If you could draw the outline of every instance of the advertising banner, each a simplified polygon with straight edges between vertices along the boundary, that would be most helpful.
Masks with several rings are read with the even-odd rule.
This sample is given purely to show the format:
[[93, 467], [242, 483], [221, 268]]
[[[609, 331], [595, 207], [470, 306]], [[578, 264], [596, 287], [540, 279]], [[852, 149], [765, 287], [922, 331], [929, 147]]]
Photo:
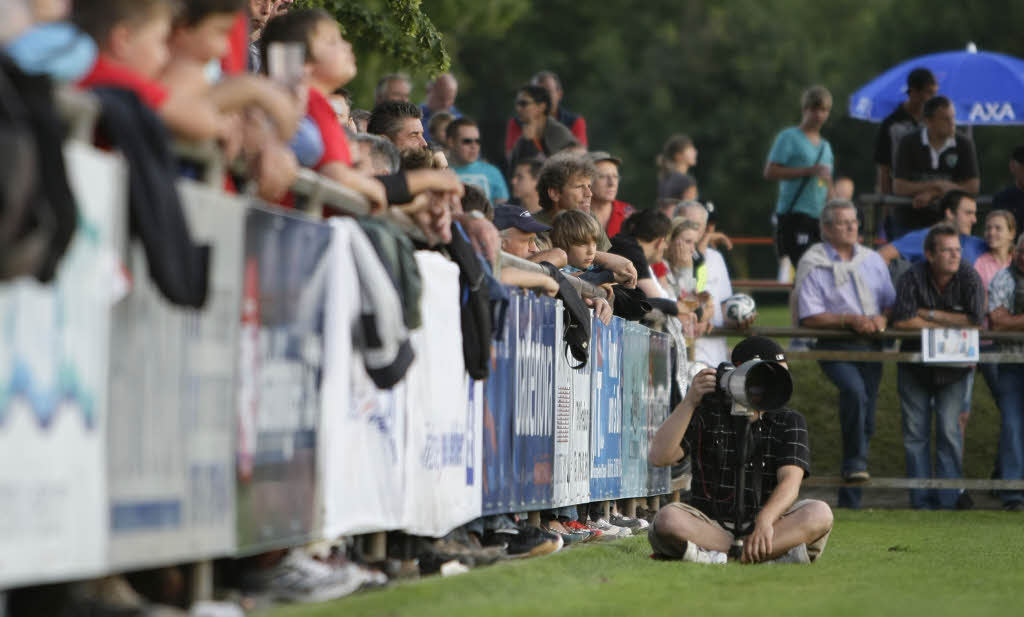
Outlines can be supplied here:
[[480, 447], [483, 397], [482, 383], [471, 382], [465, 372], [461, 332], [459, 270], [458, 266], [435, 252], [417, 251], [416, 258], [424, 284], [422, 300], [423, 326], [413, 333], [412, 341], [416, 357], [407, 374], [407, 461], [405, 513], [406, 517], [404, 528], [408, 533], [434, 537], [443, 536], [455, 527], [481, 515]]
[[241, 552], [255, 552], [271, 548], [300, 544], [318, 535], [314, 527], [317, 460], [316, 456], [321, 374], [324, 353], [323, 326], [331, 227], [256, 204], [248, 210], [245, 223], [243, 294], [241, 317], [237, 439], [238, 511], [238, 545]]
[[520, 306], [526, 301], [522, 293], [514, 293], [511, 299], [497, 340], [492, 343], [490, 375], [486, 382], [483, 415], [482, 448], [483, 452], [482, 505], [484, 515], [511, 512], [517, 507], [517, 502], [513, 448], [513, 432], [515, 417], [517, 386], [516, 365], [518, 317]]
[[238, 316], [241, 306], [241, 254], [245, 205], [241, 200], [191, 181], [181, 181], [179, 191], [194, 239], [212, 246], [207, 305], [200, 311], [180, 308], [168, 303], [150, 280], [141, 245], [131, 247], [132, 290], [113, 310], [117, 326], [112, 333], [108, 465], [110, 499], [111, 567], [117, 569], [172, 563], [232, 553], [235, 545], [235, 503], [234, 456]]
[[590, 498], [595, 501], [619, 497], [621, 488], [622, 464], [621, 448], [622, 444], [622, 344], [623, 320], [615, 316], [609, 325], [605, 326], [596, 317], [592, 321], [592, 338], [590, 363], [592, 368], [590, 451], [591, 466], [590, 473]]
[[556, 310], [555, 391], [555, 426], [552, 506], [557, 507], [589, 502], [589, 479], [590, 387], [591, 370], [589, 361], [584, 367], [573, 369], [577, 363], [563, 345], [564, 311], [560, 302]]
[[404, 380], [388, 391], [377, 388], [365, 369], [364, 359], [352, 338], [360, 316], [360, 291], [359, 276], [354, 266], [352, 234], [361, 234], [358, 224], [352, 220], [335, 219], [332, 223], [334, 235], [331, 250], [331, 262], [325, 328], [325, 350], [319, 456], [324, 512], [324, 537], [333, 538], [343, 535], [397, 529], [404, 525], [405, 457], [406, 386]]
[[648, 472], [648, 407], [647, 392], [649, 385], [649, 329], [634, 322], [628, 322], [624, 324], [622, 342], [623, 346], [622, 439], [623, 454], [622, 459], [622, 497], [639, 497], [647, 495]]
[[516, 369], [517, 389], [514, 431], [514, 457], [517, 476], [519, 508], [523, 510], [537, 510], [550, 507], [552, 499], [552, 483], [554, 447], [554, 359], [556, 346], [555, 331], [555, 300], [545, 297], [527, 296], [520, 305], [518, 319]]
[[[652, 331], [649, 335], [649, 369], [650, 381], [647, 388], [647, 402], [648, 412], [647, 435], [649, 444], [657, 430], [670, 414], [671, 340], [667, 334]], [[648, 464], [648, 495], [662, 495], [670, 492], [671, 474], [670, 467], [655, 467]]]
[[68, 174], [78, 207], [78, 227], [52, 283], [44, 285], [27, 278], [0, 285], [0, 437], [0, 587], [98, 575], [106, 568], [108, 539], [106, 460], [108, 353], [117, 251], [123, 240], [127, 179], [122, 159], [73, 142], [65, 150]]

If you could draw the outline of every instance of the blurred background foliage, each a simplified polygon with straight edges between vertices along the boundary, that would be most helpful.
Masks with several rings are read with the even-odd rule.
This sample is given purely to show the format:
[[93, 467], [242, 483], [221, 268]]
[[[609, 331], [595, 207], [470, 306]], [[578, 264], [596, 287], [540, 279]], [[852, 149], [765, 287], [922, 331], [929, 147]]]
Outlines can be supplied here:
[[[776, 132], [799, 121], [799, 96], [806, 87], [820, 82], [832, 91], [836, 104], [824, 132], [836, 153], [836, 172], [854, 178], [858, 193], [873, 191], [875, 179], [871, 154], [877, 126], [850, 118], [846, 112], [850, 93], [897, 62], [922, 54], [963, 48], [972, 40], [981, 49], [1023, 56], [1024, 46], [1018, 25], [1024, 22], [1024, 3], [906, 0], [728, 0], [717, 3], [694, 0], [647, 0], [641, 3], [592, 3], [564, 0], [321, 0], [315, 2], [336, 13], [357, 50], [360, 74], [352, 85], [357, 107], [371, 107], [373, 83], [384, 73], [402, 69], [414, 77], [414, 101], [422, 101], [425, 80], [448, 67], [461, 81], [457, 107], [481, 122], [486, 158], [501, 165], [505, 122], [512, 113], [513, 91], [539, 69], [551, 69], [561, 76], [565, 89], [564, 105], [586, 117], [591, 149], [607, 149], [624, 160], [620, 198], [639, 206], [650, 206], [655, 196], [655, 157], [667, 136], [678, 131], [692, 136], [699, 150], [699, 163], [691, 172], [698, 179], [702, 197], [716, 203], [721, 227], [734, 234], [767, 235], [776, 186], [762, 178], [764, 159]], [[1008, 182], [1007, 160], [1013, 146], [1024, 142], [1024, 128], [976, 128], [983, 193], [993, 193]]]

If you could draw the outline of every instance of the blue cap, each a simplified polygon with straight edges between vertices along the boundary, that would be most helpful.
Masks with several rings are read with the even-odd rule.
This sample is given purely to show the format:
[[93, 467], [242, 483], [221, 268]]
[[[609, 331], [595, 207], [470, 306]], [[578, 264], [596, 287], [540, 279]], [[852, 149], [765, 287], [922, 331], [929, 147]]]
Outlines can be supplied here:
[[523, 232], [530, 233], [538, 233], [550, 231], [551, 227], [537, 220], [524, 208], [517, 206], [504, 204], [496, 207], [493, 222], [498, 230], [502, 230], [513, 227]]

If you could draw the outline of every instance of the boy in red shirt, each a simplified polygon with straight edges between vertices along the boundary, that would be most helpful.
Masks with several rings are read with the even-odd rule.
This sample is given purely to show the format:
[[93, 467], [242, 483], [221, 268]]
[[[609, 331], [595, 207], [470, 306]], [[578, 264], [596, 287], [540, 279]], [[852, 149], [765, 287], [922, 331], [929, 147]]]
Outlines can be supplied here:
[[300, 9], [274, 17], [266, 24], [260, 42], [261, 66], [268, 69], [268, 46], [274, 42], [299, 43], [304, 47], [305, 66], [309, 88], [308, 95], [307, 114], [316, 124], [323, 142], [323, 154], [312, 169], [358, 192], [367, 198], [375, 212], [388, 206], [384, 187], [380, 181], [359, 173], [351, 168], [351, 155], [346, 135], [336, 118], [327, 96], [353, 79], [356, 74], [355, 58], [349, 43], [342, 38], [337, 22], [325, 11], [317, 9]]

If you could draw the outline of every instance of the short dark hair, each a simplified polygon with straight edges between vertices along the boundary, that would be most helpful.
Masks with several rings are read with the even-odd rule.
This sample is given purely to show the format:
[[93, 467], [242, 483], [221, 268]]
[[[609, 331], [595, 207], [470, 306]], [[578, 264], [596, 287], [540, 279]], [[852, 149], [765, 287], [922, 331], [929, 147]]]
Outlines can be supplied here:
[[332, 93], [332, 95], [339, 96], [343, 97], [350, 109], [350, 114], [353, 101], [353, 98], [351, 93], [347, 88], [343, 87], [337, 87]]
[[[535, 179], [538, 178], [544, 163], [544, 161], [536, 157], [529, 157], [527, 158], [521, 159], [516, 162], [515, 167], [526, 166], [528, 167], [528, 171], [531, 177]], [[513, 169], [514, 174], [515, 169]]]
[[94, 39], [97, 45], [102, 49], [108, 42], [111, 32], [117, 24], [128, 22], [142, 22], [153, 18], [160, 11], [172, 14], [175, 7], [170, 0], [77, 0], [72, 3], [71, 22]]
[[546, 107], [546, 113], [550, 115], [552, 110], [552, 102], [550, 94], [548, 90], [539, 85], [527, 84], [517, 89], [516, 94], [523, 93], [527, 94], [534, 101], [539, 104], [543, 103]]
[[271, 18], [264, 27], [259, 43], [261, 66], [264, 72], [269, 71], [268, 53], [269, 45], [276, 42], [297, 43], [302, 44], [304, 62], [308, 64], [314, 60], [311, 49], [311, 38], [317, 25], [325, 20], [336, 24], [334, 17], [322, 9], [297, 9], [275, 17]]
[[1011, 159], [1019, 163], [1024, 163], [1024, 145], [1022, 145], [1014, 148], [1011, 152]]
[[465, 212], [476, 211], [482, 212], [488, 220], [494, 220], [494, 208], [482, 189], [474, 185], [463, 183], [464, 195], [461, 199], [462, 208]]
[[961, 190], [951, 190], [944, 194], [939, 201], [940, 212], [944, 215], [947, 210], [952, 211], [954, 214], [958, 208], [961, 201], [965, 198], [972, 198], [970, 194]]
[[668, 236], [671, 230], [671, 220], [658, 209], [644, 209], [636, 212], [626, 219], [623, 224], [621, 230], [624, 234], [646, 242], [650, 242], [660, 238], [664, 238]]
[[958, 231], [950, 224], [943, 221], [932, 226], [929, 230], [924, 242], [924, 250], [928, 253], [934, 253], [937, 243], [938, 236], [951, 236], [959, 238]]
[[458, 132], [461, 127], [468, 126], [477, 127], [478, 125], [476, 121], [466, 115], [453, 120], [447, 125], [445, 135], [447, 139], [454, 139], [458, 136]]
[[906, 84], [908, 90], [921, 90], [925, 88], [937, 84], [936, 80], [933, 74], [929, 69], [922, 67], [917, 67], [908, 74]]
[[544, 163], [540, 171], [537, 182], [537, 190], [540, 206], [546, 210], [551, 209], [554, 205], [548, 194], [548, 189], [553, 188], [561, 190], [574, 175], [581, 174], [592, 178], [596, 173], [596, 168], [588, 159], [581, 155], [574, 153], [568, 152], [554, 155]]
[[418, 106], [410, 102], [398, 101], [386, 101], [376, 105], [371, 113], [367, 128], [367, 132], [388, 137], [389, 139], [393, 139], [401, 129], [401, 122], [408, 118], [422, 119], [422, 112]]
[[183, 0], [178, 3], [180, 7], [175, 20], [176, 25], [189, 27], [197, 25], [205, 19], [213, 15], [234, 15], [245, 8], [245, 0]]
[[926, 118], [932, 118], [938, 110], [949, 108], [952, 104], [951, 100], [945, 96], [941, 95], [938, 95], [926, 101], [923, 107], [923, 116]]

